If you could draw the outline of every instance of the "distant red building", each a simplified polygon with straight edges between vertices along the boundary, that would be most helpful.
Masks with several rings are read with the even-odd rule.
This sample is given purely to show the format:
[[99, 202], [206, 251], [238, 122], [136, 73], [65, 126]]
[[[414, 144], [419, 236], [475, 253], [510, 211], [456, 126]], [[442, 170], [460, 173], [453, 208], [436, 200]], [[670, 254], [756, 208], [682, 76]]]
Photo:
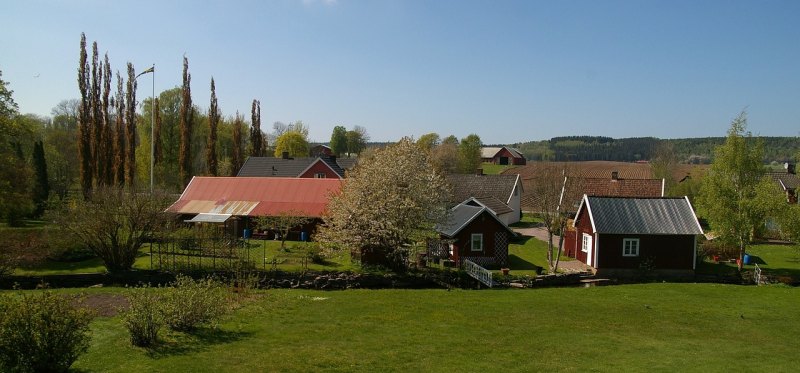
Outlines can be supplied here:
[[482, 161], [485, 163], [491, 163], [499, 165], [526, 165], [526, 159], [519, 150], [504, 146], [502, 147], [486, 147], [482, 148]]

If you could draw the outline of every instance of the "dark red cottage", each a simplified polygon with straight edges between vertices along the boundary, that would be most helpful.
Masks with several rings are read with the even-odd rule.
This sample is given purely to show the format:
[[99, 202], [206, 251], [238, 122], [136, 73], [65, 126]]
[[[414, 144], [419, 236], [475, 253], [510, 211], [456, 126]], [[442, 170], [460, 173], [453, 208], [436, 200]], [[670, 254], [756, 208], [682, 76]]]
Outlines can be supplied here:
[[645, 270], [653, 270], [678, 274], [684, 272], [691, 273], [695, 269], [697, 236], [704, 234], [688, 198], [648, 198], [594, 197], [584, 196], [576, 215], [574, 226], [575, 230], [568, 233], [575, 236], [566, 242], [574, 242], [574, 247], [567, 249], [568, 254], [574, 254], [575, 258], [594, 268], [596, 272], [627, 272]]

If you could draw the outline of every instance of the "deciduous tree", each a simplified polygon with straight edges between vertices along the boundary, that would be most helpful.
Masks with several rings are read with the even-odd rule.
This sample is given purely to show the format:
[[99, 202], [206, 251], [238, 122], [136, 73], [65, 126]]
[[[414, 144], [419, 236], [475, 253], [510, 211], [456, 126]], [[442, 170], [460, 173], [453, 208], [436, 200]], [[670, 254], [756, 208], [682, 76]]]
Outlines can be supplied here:
[[276, 139], [274, 157], [281, 157], [284, 152], [287, 152], [290, 157], [300, 157], [307, 156], [309, 152], [309, 144], [307, 138], [307, 131], [300, 121], [300, 126], [296, 127], [290, 125], [289, 129]]
[[46, 207], [50, 191], [49, 179], [47, 169], [47, 163], [45, 157], [44, 145], [42, 141], [38, 141], [34, 143], [32, 159], [34, 170], [34, 181], [32, 195], [34, 205], [33, 216], [38, 217], [42, 215]]
[[715, 158], [708, 174], [703, 180], [699, 197], [700, 205], [714, 232], [723, 240], [736, 244], [739, 248], [739, 267], [741, 271], [744, 255], [748, 245], [752, 239], [755, 228], [759, 225], [763, 225], [766, 217], [769, 213], [768, 208], [769, 204], [763, 200], [773, 193], [771, 182], [764, 178], [763, 153], [762, 143], [746, 130], [747, 122], [746, 112], [742, 112], [731, 124], [725, 143], [715, 149]]
[[369, 140], [369, 136], [365, 128], [361, 126], [354, 126], [354, 128], [347, 132], [347, 148], [348, 156], [355, 154], [360, 155], [362, 151], [366, 148], [366, 145]]
[[481, 166], [481, 153], [482, 143], [480, 137], [475, 134], [471, 134], [461, 140], [458, 146], [459, 148], [459, 160], [458, 171], [461, 173], [473, 173]]
[[431, 164], [426, 152], [420, 152], [418, 147], [407, 137], [399, 142], [365, 156], [351, 173], [340, 191], [332, 196], [324, 221], [317, 238], [331, 248], [359, 253], [373, 252], [385, 254], [392, 266], [397, 269], [403, 269], [407, 260], [406, 245], [421, 242], [426, 238], [435, 236], [434, 225], [446, 219], [449, 194], [446, 182]]
[[306, 217], [302, 212], [291, 210], [282, 212], [275, 216], [264, 216], [256, 218], [256, 227], [260, 229], [272, 229], [277, 231], [280, 237], [281, 245], [281, 251], [285, 250], [285, 242], [291, 230], [296, 228], [300, 228], [304, 225], [312, 221], [312, 218]]
[[147, 194], [117, 187], [98, 187], [92, 194], [91, 199], [68, 204], [55, 214], [56, 226], [79, 239], [86, 247], [103, 260], [105, 267], [111, 272], [129, 270], [134, 263], [140, 248], [145, 241], [166, 227], [172, 216], [163, 212], [171, 200], [168, 195], [161, 193]]
[[330, 147], [334, 155], [339, 156], [347, 152], [347, 129], [343, 126], [335, 126], [332, 133], [330, 141]]
[[123, 80], [118, 70], [117, 75], [117, 90], [115, 98], [115, 111], [116, 115], [115, 122], [116, 123], [114, 137], [114, 181], [113, 185], [122, 186], [125, 181], [125, 173], [126, 169], [125, 164], [127, 159], [126, 152], [126, 128], [125, 124], [126, 100], [123, 89]]
[[440, 144], [440, 137], [437, 133], [433, 132], [432, 133], [428, 133], [421, 136], [417, 141], [417, 145], [421, 148], [428, 151], [432, 150]]

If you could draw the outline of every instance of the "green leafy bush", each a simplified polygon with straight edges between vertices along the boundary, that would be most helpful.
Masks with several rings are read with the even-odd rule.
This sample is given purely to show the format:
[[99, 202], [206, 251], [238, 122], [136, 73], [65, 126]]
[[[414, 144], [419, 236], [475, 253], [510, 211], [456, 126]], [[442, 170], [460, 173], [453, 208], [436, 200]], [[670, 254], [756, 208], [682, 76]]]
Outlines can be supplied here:
[[74, 298], [60, 296], [48, 291], [31, 293], [5, 294], [0, 295], [0, 371], [7, 372], [66, 372], [79, 355], [88, 349], [90, 340], [89, 326], [92, 316], [88, 310], [74, 307]]
[[122, 316], [123, 324], [130, 333], [131, 343], [136, 346], [143, 347], [147, 347], [153, 345], [157, 340], [159, 331], [164, 324], [161, 303], [162, 297], [156, 292], [148, 286], [129, 289], [127, 296], [129, 303], [129, 308], [122, 312]]
[[186, 332], [191, 331], [202, 324], [210, 324], [214, 326], [218, 319], [227, 312], [228, 306], [226, 290], [222, 283], [211, 278], [195, 280], [188, 276], [178, 275], [172, 286], [164, 289], [163, 306], [164, 321], [169, 328], [173, 330]]

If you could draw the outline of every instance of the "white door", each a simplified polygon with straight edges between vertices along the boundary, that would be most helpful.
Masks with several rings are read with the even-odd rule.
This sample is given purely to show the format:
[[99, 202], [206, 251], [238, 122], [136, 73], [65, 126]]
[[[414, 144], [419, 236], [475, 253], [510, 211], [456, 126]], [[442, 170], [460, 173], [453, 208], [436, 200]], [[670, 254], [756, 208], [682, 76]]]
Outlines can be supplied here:
[[588, 234], [583, 234], [582, 251], [586, 252], [586, 264], [590, 266], [592, 265], [593, 251], [593, 237]]

